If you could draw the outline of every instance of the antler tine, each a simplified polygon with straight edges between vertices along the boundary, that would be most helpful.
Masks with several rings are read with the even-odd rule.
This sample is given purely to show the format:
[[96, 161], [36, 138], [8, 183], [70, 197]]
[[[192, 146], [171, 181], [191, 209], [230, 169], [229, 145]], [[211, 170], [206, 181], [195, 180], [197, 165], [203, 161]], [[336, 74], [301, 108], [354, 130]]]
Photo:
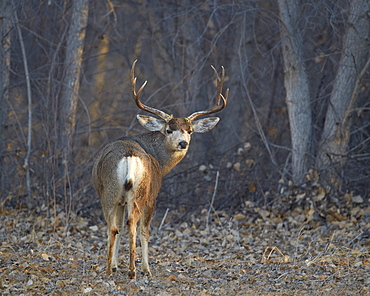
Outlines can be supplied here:
[[[222, 71], [221, 74], [221, 79], [217, 71], [214, 66], [211, 65], [212, 69], [213, 69], [216, 76], [217, 84], [217, 86], [216, 105], [211, 108], [207, 110], [195, 112], [188, 117], [189, 120], [192, 121], [201, 116], [207, 115], [218, 112], [225, 108], [227, 103], [229, 91], [229, 89], [228, 88], [225, 92], [225, 97], [222, 93], [222, 89], [225, 78], [225, 70], [223, 66], [221, 66]], [[222, 98], [222, 105], [220, 105], [220, 101]]]
[[131, 87], [133, 95], [133, 97], [137, 106], [141, 109], [148, 112], [158, 116], [159, 117], [166, 121], [168, 121], [172, 119], [172, 115], [169, 115], [162, 111], [151, 107], [147, 106], [140, 101], [140, 96], [143, 90], [147, 83], [147, 81], [145, 81], [138, 91], [137, 93], [136, 90], [136, 84], [137, 78], [136, 78], [134, 73], [137, 60], [136, 59], [133, 63], [131, 70]]
[[[139, 98], [143, 90], [147, 83], [147, 81], [146, 80], [140, 88], [138, 92], [136, 94], [136, 83], [137, 79], [134, 74], [134, 72], [137, 60], [136, 59], [133, 63], [131, 71], [131, 85], [133, 96], [135, 100], [135, 101], [138, 105], [139, 108], [143, 109], [143, 106], [140, 101]], [[140, 107], [139, 105], [140, 103]]]
[[225, 74], [225, 70], [223, 66], [221, 66], [222, 73], [220, 78], [217, 71], [213, 65], [211, 65], [211, 67], [216, 75], [217, 85], [216, 105], [218, 105], [220, 104], [220, 100], [222, 93], [222, 88], [224, 81]]

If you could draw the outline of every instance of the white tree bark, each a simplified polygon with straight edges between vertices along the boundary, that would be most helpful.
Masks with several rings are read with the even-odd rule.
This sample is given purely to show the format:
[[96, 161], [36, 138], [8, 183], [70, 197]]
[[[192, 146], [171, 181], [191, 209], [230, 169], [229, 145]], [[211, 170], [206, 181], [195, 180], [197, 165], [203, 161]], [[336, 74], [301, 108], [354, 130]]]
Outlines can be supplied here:
[[369, 52], [369, 44], [370, 22], [369, 16], [370, 8], [370, 2], [361, 0], [351, 0], [348, 24], [343, 40], [343, 44], [342, 53], [327, 111], [323, 132], [321, 137], [317, 159], [317, 166], [320, 170], [328, 172], [329, 180], [335, 185], [340, 187], [340, 176], [343, 165], [345, 163], [350, 133], [351, 120], [350, 119], [354, 109], [362, 79], [369, 65], [367, 61], [370, 57]]
[[280, 21], [281, 42], [284, 64], [284, 81], [286, 92], [286, 103], [288, 108], [292, 149], [292, 167], [293, 181], [296, 185], [304, 181], [304, 176], [308, 169], [308, 155], [310, 146], [312, 117], [311, 112], [309, 85], [305, 67], [303, 60], [303, 44], [300, 31], [298, 27], [299, 7], [299, 1], [279, 0], [279, 4], [281, 23]]

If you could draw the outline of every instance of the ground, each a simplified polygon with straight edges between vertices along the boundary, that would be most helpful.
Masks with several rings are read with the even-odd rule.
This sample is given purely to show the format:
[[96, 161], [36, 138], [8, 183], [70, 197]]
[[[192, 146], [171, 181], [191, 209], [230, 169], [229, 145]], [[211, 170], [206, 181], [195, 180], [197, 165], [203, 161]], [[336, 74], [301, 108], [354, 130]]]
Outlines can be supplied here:
[[343, 214], [337, 209], [324, 220], [317, 218], [316, 211], [299, 206], [291, 207], [283, 213], [279, 207], [260, 208], [249, 201], [232, 214], [225, 211], [213, 212], [206, 208], [176, 224], [171, 222], [171, 215], [156, 214], [151, 231], [149, 260], [152, 274], [151, 279], [140, 274], [140, 247], [137, 251], [137, 261], [138, 275], [136, 280], [127, 279], [128, 247], [125, 232], [121, 243], [119, 270], [109, 277], [105, 275], [106, 226], [99, 209], [89, 215], [71, 215], [67, 220], [62, 211], [57, 215], [48, 214], [44, 207], [31, 211], [23, 208], [17, 209], [3, 207], [1, 211], [0, 238], [0, 287], [1, 295], [197, 295], [370, 295], [370, 268], [369, 207], [352, 204], [348, 214]]

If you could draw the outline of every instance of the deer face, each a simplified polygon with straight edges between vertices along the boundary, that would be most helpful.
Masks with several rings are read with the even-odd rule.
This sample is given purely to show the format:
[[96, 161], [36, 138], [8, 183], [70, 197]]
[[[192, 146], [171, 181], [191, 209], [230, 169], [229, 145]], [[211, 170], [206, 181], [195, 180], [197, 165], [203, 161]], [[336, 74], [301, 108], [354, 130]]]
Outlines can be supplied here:
[[137, 115], [138, 120], [141, 125], [145, 128], [151, 131], [157, 131], [162, 133], [166, 137], [166, 141], [169, 147], [174, 151], [182, 151], [186, 152], [189, 146], [191, 138], [191, 134], [194, 132], [202, 133], [211, 130], [218, 122], [220, 118], [214, 117], [198, 120], [192, 122], [187, 118], [172, 118], [167, 123], [164, 119], [159, 119], [149, 116]]
[[187, 150], [190, 142], [191, 136], [193, 132], [193, 128], [191, 122], [183, 118], [172, 118], [169, 122], [165, 124], [161, 132], [166, 136], [167, 142], [172, 149], [176, 151]]

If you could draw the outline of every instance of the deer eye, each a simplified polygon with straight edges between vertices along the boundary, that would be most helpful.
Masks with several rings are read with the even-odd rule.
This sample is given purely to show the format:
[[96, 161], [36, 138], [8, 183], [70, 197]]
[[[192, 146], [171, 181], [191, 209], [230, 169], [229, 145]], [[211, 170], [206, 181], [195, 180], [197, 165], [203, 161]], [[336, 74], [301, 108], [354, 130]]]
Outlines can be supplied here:
[[174, 132], [171, 130], [167, 130], [167, 132], [166, 130], [167, 134], [172, 134]]

